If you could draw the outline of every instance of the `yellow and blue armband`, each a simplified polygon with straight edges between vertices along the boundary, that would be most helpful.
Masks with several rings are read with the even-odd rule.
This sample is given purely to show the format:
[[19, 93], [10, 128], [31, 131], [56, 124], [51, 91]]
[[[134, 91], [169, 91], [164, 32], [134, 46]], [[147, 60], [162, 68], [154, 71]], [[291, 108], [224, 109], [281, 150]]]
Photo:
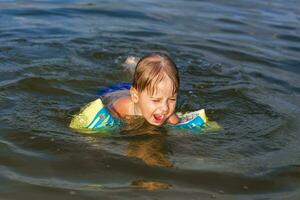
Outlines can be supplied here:
[[[70, 125], [71, 128], [81, 130], [88, 130], [101, 131], [99, 132], [114, 130], [120, 128], [122, 125], [122, 121], [118, 118], [114, 117], [109, 111], [103, 104], [100, 98], [99, 98], [91, 102], [81, 109], [79, 113], [72, 118]], [[204, 109], [198, 111], [190, 112], [184, 114], [180, 113], [176, 113], [181, 120], [181, 122], [175, 125], [167, 125], [168, 127], [180, 129], [185, 129], [200, 130], [205, 128], [207, 121], [207, 117], [206, 117]]]
[[196, 111], [192, 112], [188, 112], [183, 114], [179, 112], [180, 113], [176, 113], [177, 115], [181, 120], [181, 122], [175, 125], [171, 125], [171, 127], [175, 128], [184, 129], [194, 129], [192, 130], [199, 129], [203, 129], [205, 126], [208, 120], [204, 109], [203, 109]]
[[112, 115], [109, 111], [103, 104], [100, 98], [93, 101], [91, 102], [81, 109], [79, 113], [72, 118], [70, 125], [71, 128], [76, 129], [105, 130], [109, 130], [114, 129], [120, 126], [121, 124], [121, 120], [112, 116]]

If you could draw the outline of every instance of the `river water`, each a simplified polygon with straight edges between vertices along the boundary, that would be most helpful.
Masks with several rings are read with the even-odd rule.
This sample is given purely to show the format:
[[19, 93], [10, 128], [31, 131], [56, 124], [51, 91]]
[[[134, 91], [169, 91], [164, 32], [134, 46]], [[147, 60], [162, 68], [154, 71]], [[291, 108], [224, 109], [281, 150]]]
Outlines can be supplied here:
[[[0, 199], [9, 199], [160, 199], [300, 199], [300, 53], [300, 2], [295, 0], [287, 1], [280, 0], [210, 1], [179, 0], [169, 1], [146, 0], [100, 1], [53, 0], [19, 1], [5, 0], [0, 2], [0, 184]], [[218, 122], [224, 128], [218, 131], [195, 134], [165, 129], [157, 130], [155, 134], [146, 134], [148, 130], [139, 130], [139, 135], [124, 135], [116, 137], [82, 134], [68, 128], [71, 117], [80, 107], [97, 98], [96, 91], [111, 84], [130, 81], [131, 77], [122, 64], [128, 56], [140, 56], [153, 51], [168, 52], [179, 67], [181, 83], [178, 111], [189, 111], [205, 108], [210, 119]]]

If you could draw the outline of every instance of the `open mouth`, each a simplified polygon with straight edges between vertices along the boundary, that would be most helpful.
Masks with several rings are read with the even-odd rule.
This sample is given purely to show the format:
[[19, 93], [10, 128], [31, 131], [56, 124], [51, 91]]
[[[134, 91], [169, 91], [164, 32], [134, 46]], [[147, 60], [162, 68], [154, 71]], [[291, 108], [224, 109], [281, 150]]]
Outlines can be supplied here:
[[164, 115], [156, 114], [153, 115], [153, 116], [156, 122], [158, 122], [158, 123], [163, 121], [164, 119]]

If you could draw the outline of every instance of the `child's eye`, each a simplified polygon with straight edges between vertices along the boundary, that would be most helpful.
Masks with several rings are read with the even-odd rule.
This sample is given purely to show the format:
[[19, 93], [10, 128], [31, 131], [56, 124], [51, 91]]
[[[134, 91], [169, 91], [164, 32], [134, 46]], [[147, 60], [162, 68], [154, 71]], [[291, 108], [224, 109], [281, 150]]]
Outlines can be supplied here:
[[176, 99], [174, 98], [168, 100], [172, 101], [176, 101]]
[[156, 103], [160, 102], [160, 100], [158, 99], [153, 99], [152, 101]]

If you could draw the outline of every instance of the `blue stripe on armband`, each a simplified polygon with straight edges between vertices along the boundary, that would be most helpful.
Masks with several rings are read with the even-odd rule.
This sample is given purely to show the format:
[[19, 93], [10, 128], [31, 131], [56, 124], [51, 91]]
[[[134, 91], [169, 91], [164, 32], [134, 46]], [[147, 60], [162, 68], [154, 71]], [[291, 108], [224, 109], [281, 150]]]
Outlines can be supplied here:
[[96, 115], [94, 118], [86, 128], [94, 128], [97, 126], [92, 127], [90, 126], [96, 122], [96, 120], [100, 120], [95, 124], [99, 124], [99, 122], [101, 123], [108, 117], [106, 116], [110, 116], [110, 114], [108, 110], [106, 109], [108, 108], [103, 107]]

